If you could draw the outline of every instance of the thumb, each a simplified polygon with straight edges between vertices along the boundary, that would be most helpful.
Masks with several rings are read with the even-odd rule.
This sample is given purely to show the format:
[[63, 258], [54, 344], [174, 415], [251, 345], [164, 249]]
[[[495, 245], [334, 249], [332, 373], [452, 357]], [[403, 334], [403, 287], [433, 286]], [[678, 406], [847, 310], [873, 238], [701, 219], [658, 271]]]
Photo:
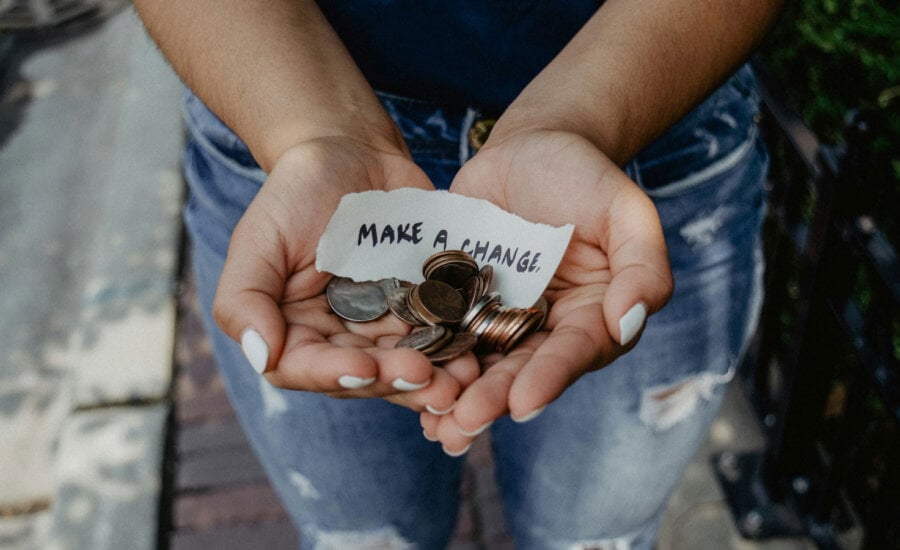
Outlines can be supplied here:
[[281, 239], [269, 234], [275, 232], [274, 228], [266, 229], [264, 224], [253, 223], [247, 214], [253, 215], [250, 208], [235, 228], [213, 304], [213, 315], [220, 328], [230, 337], [240, 343], [244, 353], [252, 367], [260, 374], [269, 370], [278, 362], [284, 346], [285, 334], [285, 321], [279, 305], [283, 294], [288, 271], [285, 262], [285, 251], [278, 249]]
[[628, 205], [615, 207], [611, 210], [616, 213], [611, 219], [607, 234], [610, 238], [609, 249], [609, 258], [612, 277], [603, 307], [603, 314], [610, 334], [621, 346], [628, 346], [633, 344], [644, 327], [647, 316], [661, 309], [671, 296], [674, 285], [665, 242], [658, 215], [652, 201], [635, 186], [631, 193], [627, 193]]

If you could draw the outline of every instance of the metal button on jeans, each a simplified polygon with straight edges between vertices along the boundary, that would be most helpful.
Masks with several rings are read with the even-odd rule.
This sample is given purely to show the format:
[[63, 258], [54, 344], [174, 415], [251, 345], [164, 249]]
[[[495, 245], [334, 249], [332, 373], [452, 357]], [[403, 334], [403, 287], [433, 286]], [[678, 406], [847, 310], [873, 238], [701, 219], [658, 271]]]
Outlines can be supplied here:
[[493, 119], [482, 119], [475, 122], [470, 129], [468, 134], [470, 145], [473, 148], [477, 151], [482, 147], [487, 140], [493, 127], [497, 121]]

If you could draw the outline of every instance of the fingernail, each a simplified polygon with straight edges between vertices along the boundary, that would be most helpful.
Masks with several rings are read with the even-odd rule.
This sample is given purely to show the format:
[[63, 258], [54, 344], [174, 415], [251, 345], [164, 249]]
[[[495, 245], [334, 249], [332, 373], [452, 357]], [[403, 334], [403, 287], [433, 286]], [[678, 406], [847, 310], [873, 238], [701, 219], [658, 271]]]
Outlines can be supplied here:
[[464, 430], [460, 427], [458, 427], [458, 431], [463, 435], [470, 437], [474, 437], [481, 434], [493, 424], [493, 421], [489, 421], [478, 428], [472, 432], [468, 432]]
[[269, 350], [266, 343], [258, 332], [251, 328], [246, 328], [241, 336], [241, 346], [244, 354], [256, 372], [262, 374], [265, 370], [267, 365]]
[[439, 410], [429, 405], [424, 406], [428, 412], [435, 415], [442, 416], [447, 414], [451, 412], [456, 406], [456, 401], [450, 407], [444, 410]]
[[465, 454], [470, 448], [472, 444], [470, 442], [470, 444], [466, 446], [462, 449], [460, 451], [452, 452], [446, 449], [446, 447], [443, 447], [443, 451], [449, 456], [454, 457], [459, 457]]
[[639, 302], [626, 312], [621, 318], [619, 322], [620, 334], [620, 345], [626, 345], [634, 338], [641, 328], [646, 318], [646, 307]]
[[517, 417], [511, 416], [512, 420], [518, 423], [524, 423], [528, 422], [532, 420], [538, 416], [546, 409], [546, 405], [541, 407], [540, 407], [521, 417]]
[[430, 379], [418, 384], [406, 381], [402, 378], [396, 378], [392, 383], [394, 388], [400, 391], [412, 391], [424, 388], [430, 383]]
[[359, 389], [367, 386], [373, 383], [376, 379], [375, 377], [367, 378], [363, 378], [349, 375], [346, 375], [339, 377], [338, 382], [343, 388], [350, 389]]
[[423, 434], [426, 440], [433, 442], [439, 441], [436, 439], [438, 438], [433, 438], [428, 435], [427, 430], [426, 432], [423, 428]]

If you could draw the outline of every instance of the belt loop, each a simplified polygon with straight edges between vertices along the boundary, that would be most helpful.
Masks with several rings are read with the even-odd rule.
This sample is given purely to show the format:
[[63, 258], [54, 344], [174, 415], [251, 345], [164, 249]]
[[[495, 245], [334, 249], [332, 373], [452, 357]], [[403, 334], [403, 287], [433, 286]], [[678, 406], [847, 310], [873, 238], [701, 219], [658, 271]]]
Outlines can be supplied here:
[[478, 110], [468, 107], [461, 123], [459, 143], [459, 161], [461, 165], [468, 161], [474, 154], [470, 148], [470, 140], [469, 135], [472, 127], [476, 119], [480, 114]]

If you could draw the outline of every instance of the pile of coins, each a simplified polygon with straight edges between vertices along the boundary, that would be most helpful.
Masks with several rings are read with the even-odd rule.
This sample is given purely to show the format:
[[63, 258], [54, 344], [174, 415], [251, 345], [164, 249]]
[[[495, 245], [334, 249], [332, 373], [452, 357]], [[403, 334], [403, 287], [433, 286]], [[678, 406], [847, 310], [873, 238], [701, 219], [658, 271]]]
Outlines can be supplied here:
[[437, 253], [426, 260], [423, 265], [424, 281], [416, 285], [391, 279], [358, 283], [346, 278], [334, 277], [327, 287], [326, 296], [332, 311], [339, 316], [350, 321], [363, 322], [377, 319], [389, 311], [407, 324], [418, 327], [397, 343], [397, 347], [409, 347], [423, 352], [435, 363], [447, 361], [471, 350], [481, 353], [500, 352], [506, 354], [530, 334], [541, 329], [547, 313], [547, 303], [542, 297], [533, 308], [514, 308], [501, 306], [499, 293], [489, 291], [494, 272], [489, 264], [480, 268], [472, 256], [462, 251], [452, 250]]

